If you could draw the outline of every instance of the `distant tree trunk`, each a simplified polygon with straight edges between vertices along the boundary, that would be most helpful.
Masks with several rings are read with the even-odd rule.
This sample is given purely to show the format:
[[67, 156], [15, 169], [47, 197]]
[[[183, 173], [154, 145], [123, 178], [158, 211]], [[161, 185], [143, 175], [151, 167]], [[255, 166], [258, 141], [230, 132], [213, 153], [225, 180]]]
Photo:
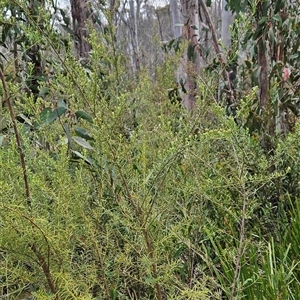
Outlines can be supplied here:
[[70, 0], [71, 7], [71, 11], [73, 22], [73, 29], [75, 36], [75, 47], [77, 58], [81, 58], [88, 59], [89, 53], [91, 50], [91, 46], [88, 41], [88, 27], [87, 29], [88, 24], [91, 19], [92, 12], [88, 5], [90, 5], [88, 0]]
[[[31, 45], [31, 41], [27, 41], [24, 43], [29, 43], [30, 47], [26, 49], [26, 54], [33, 66], [31, 75], [27, 82], [28, 87], [33, 96], [35, 101], [36, 101], [39, 95], [39, 82], [38, 82], [41, 78], [43, 76], [44, 72], [40, 50], [40, 46], [37, 44]], [[43, 25], [42, 21], [38, 18], [39, 13], [39, 9], [44, 7], [45, 4], [43, 0], [39, 0], [37, 1], [31, 0], [28, 7], [30, 14], [30, 16], [35, 23], [42, 29], [44, 25]]]
[[[228, 51], [228, 53], [231, 49], [232, 44], [231, 40], [231, 36], [230, 27], [233, 24], [234, 20], [234, 15], [231, 11], [229, 7], [228, 6], [226, 11], [227, 1], [225, 0], [221, 0], [221, 7], [222, 5], [221, 14], [221, 37], [223, 44], [225, 48], [225, 52]], [[218, 92], [218, 101], [222, 101], [222, 89], [220, 84], [219, 83]], [[224, 55], [224, 63], [228, 64], [227, 63], [227, 55]]]
[[173, 26], [174, 38], [177, 39], [182, 35], [182, 32], [180, 24], [181, 24], [180, 12], [179, 11], [178, 4], [177, 0], [170, 0], [170, 9], [172, 18]]
[[[260, 38], [257, 45], [257, 60], [260, 71], [258, 80], [259, 92], [258, 99], [259, 97], [259, 105], [261, 112], [262, 116], [262, 145], [265, 151], [268, 153], [273, 149], [272, 143], [272, 139], [275, 134], [275, 122], [270, 103], [269, 98], [269, 73], [268, 68], [269, 62], [268, 60], [269, 56], [266, 39]], [[256, 17], [258, 23], [262, 18], [267, 16], [267, 12], [263, 12], [262, 5], [261, 1], [257, 6]]]
[[174, 33], [175, 37], [177, 37], [179, 33], [177, 28], [179, 23], [181, 26], [181, 35], [182, 39], [188, 42], [188, 47], [185, 51], [180, 64], [177, 74], [177, 81], [181, 88], [182, 105], [189, 110], [194, 109], [196, 101], [196, 78], [199, 74], [200, 70], [200, 57], [201, 51], [198, 44], [200, 24], [199, 17], [199, 9], [197, 0], [181, 0], [181, 22], [178, 23], [179, 15], [177, 7], [176, 0], [171, 0], [170, 5], [172, 14]]
[[227, 1], [226, 0], [222, 0], [222, 8], [221, 19], [222, 23], [221, 30], [221, 35], [224, 46], [229, 50], [231, 47], [231, 38], [230, 27], [233, 23], [234, 19], [234, 14], [229, 10], [231, 9], [226, 10]]
[[129, 29], [130, 37], [131, 63], [133, 70], [134, 75], [137, 77], [140, 71], [140, 51], [139, 47], [138, 30], [138, 20], [140, 12], [140, 7], [141, 5], [140, 0], [136, 0], [136, 6], [135, 8], [134, 1], [135, 0], [130, 0], [129, 5], [130, 9], [129, 12]]

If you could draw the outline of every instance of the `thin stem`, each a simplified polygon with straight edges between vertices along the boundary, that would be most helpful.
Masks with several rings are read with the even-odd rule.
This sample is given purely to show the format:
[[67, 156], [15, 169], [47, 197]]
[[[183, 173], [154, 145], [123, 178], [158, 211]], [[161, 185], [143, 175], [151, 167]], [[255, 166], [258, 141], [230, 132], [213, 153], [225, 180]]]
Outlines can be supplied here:
[[231, 290], [230, 299], [231, 300], [235, 299], [234, 298], [237, 283], [240, 273], [241, 265], [241, 261], [243, 249], [245, 233], [245, 228], [246, 208], [246, 199], [247, 197], [245, 195], [246, 192], [243, 185], [243, 199], [242, 212], [242, 216], [240, 230], [240, 235], [239, 246], [236, 261], [236, 265], [234, 273], [234, 277]]
[[32, 246], [31, 244], [31, 249], [34, 253], [35, 254], [42, 269], [46, 277], [48, 284], [53, 295], [55, 295], [55, 298], [53, 299], [57, 300], [59, 299], [53, 278], [52, 277], [50, 270], [49, 265], [46, 261], [41, 253], [37, 249], [35, 244], [33, 244]]
[[32, 207], [30, 190], [28, 178], [27, 169], [25, 161], [25, 156], [23, 151], [22, 148], [21, 140], [19, 132], [17, 126], [15, 115], [10, 97], [7, 87], [3, 72], [1, 68], [0, 69], [0, 77], [2, 84], [4, 92], [5, 101], [3, 102], [6, 102], [10, 113], [11, 120], [13, 124], [13, 127], [17, 145], [20, 158], [21, 165], [23, 173], [23, 178], [25, 186], [25, 191], [27, 202], [28, 207], [30, 212], [32, 209]]
[[[112, 151], [113, 157], [120, 174], [128, 199], [133, 207], [134, 211], [135, 214], [140, 226], [141, 226], [141, 230], [145, 240], [148, 254], [152, 262], [151, 268], [152, 270], [152, 276], [156, 279], [158, 278], [157, 269], [156, 263], [154, 261], [154, 257], [153, 244], [150, 236], [145, 226], [144, 218], [143, 217], [141, 208], [135, 203], [130, 191], [127, 181], [122, 171], [122, 170], [121, 166], [117, 163], [117, 159], [115, 153], [114, 155], [114, 151]], [[161, 288], [158, 282], [155, 283], [156, 296], [158, 300], [163, 300]]]

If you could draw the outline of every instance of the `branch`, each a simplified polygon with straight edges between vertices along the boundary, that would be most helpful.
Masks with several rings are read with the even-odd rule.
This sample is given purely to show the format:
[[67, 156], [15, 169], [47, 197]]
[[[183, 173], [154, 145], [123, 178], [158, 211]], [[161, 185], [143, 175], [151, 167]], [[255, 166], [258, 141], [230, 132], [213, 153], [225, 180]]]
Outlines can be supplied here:
[[203, 10], [203, 12], [208, 23], [208, 25], [211, 31], [212, 35], [213, 44], [218, 57], [220, 63], [223, 68], [223, 72], [222, 70], [224, 80], [228, 83], [227, 85], [227, 89], [230, 96], [230, 104], [234, 103], [235, 102], [233, 89], [232, 89], [231, 85], [231, 81], [229, 76], [229, 72], [226, 70], [225, 65], [226, 67], [226, 62], [224, 56], [219, 47], [218, 40], [215, 28], [214, 28], [212, 20], [205, 3], [203, 0], [199, 0], [199, 3]]
[[5, 100], [3, 101], [7, 103], [10, 114], [11, 120], [13, 124], [13, 127], [16, 140], [17, 146], [19, 152], [21, 165], [23, 172], [23, 178], [25, 186], [25, 192], [27, 200], [27, 204], [30, 211], [32, 210], [30, 191], [28, 177], [26, 165], [25, 160], [25, 156], [23, 151], [22, 148], [20, 136], [17, 126], [15, 115], [12, 104], [7, 87], [5, 79], [3, 72], [3, 71], [0, 67], [0, 77], [2, 84], [3, 87]]

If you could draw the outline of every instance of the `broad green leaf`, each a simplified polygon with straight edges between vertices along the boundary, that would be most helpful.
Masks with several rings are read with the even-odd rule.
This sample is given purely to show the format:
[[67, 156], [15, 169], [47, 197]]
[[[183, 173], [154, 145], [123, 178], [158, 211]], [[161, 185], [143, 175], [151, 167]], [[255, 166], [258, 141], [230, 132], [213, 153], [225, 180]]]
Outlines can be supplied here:
[[59, 98], [58, 101], [58, 107], [63, 107], [67, 109], [68, 107], [68, 106], [65, 100], [61, 98]]
[[21, 113], [21, 115], [20, 113], [17, 117], [19, 122], [20, 121], [22, 123], [27, 124], [31, 126], [33, 126], [31, 120], [25, 115]]
[[78, 127], [74, 129], [76, 130], [75, 131], [78, 136], [87, 140], [94, 140], [94, 139], [84, 128]]
[[67, 123], [66, 122], [63, 126], [63, 128], [66, 134], [69, 145], [72, 150], [72, 139], [70, 131]]
[[282, 20], [280, 16], [278, 15], [273, 15], [272, 18], [274, 20], [278, 22], [279, 22], [280, 25], [282, 22]]
[[187, 51], [187, 55], [188, 59], [194, 63], [196, 59], [196, 55], [195, 46], [196, 45], [190, 44], [189, 43]]
[[[266, 20], [260, 21], [261, 24], [258, 26], [254, 34], [253, 35], [253, 39], [255, 40], [259, 38], [261, 38], [261, 37], [263, 33], [265, 27], [266, 29]], [[263, 17], [262, 19], [264, 19]]]
[[63, 18], [63, 20], [65, 24], [66, 27], [67, 25], [67, 28], [70, 24], [70, 18], [68, 17], [63, 9], [59, 9], [60, 12]]
[[72, 139], [79, 145], [87, 149], [92, 150], [93, 148], [86, 140], [82, 138], [77, 136], [73, 136]]
[[275, 1], [275, 6], [274, 13], [276, 13], [280, 11], [282, 9], [283, 9], [285, 1], [286, 0], [279, 0]]
[[67, 110], [65, 107], [58, 107], [58, 108], [52, 111], [51, 108], [48, 108], [44, 109], [40, 115], [40, 119], [41, 121], [40, 125], [42, 126], [44, 125], [48, 125], [52, 123], [55, 119], [62, 116]]
[[14, 78], [15, 75], [14, 72], [10, 72], [7, 76], [6, 74], [6, 81], [10, 81], [13, 77]]
[[5, 130], [3, 129], [7, 129], [9, 120], [6, 118], [6, 116], [0, 114], [0, 131]]
[[291, 61], [293, 59], [294, 59], [298, 58], [299, 54], [300, 53], [295, 53], [291, 55], [290, 56]]
[[92, 123], [93, 123], [93, 118], [87, 113], [83, 111], [76, 111], [75, 113], [76, 117], [80, 119], [80, 118], [84, 119], [89, 122]]
[[55, 119], [62, 116], [67, 110], [65, 107], [58, 107], [58, 108], [54, 110], [49, 114], [48, 123], [48, 124], [52, 123]]
[[10, 36], [10, 29], [12, 28], [12, 24], [6, 23], [2, 28], [2, 42], [5, 43], [8, 36], [9, 38]]
[[40, 121], [41, 124], [45, 123], [49, 116], [52, 111], [52, 109], [48, 107], [42, 110], [44, 111], [41, 112], [39, 117]]

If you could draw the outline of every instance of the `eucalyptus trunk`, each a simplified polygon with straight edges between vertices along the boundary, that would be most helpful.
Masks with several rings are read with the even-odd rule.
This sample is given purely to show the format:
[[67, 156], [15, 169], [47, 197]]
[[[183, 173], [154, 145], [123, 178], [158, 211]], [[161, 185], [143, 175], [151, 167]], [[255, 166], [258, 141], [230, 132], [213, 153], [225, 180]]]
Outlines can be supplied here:
[[129, 26], [130, 42], [131, 62], [132, 69], [135, 76], [139, 76], [138, 75], [140, 71], [140, 51], [139, 47], [138, 28], [138, 22], [140, 11], [140, 9], [141, 5], [140, 0], [135, 0], [137, 1], [130, 0], [129, 5]]
[[77, 58], [81, 58], [88, 59], [91, 50], [91, 46], [88, 41], [89, 32], [88, 31], [88, 26], [92, 24], [91, 18], [92, 14], [91, 10], [89, 6], [90, 5], [89, 1], [85, 0], [70, 0], [71, 7], [71, 11], [73, 22], [73, 29], [75, 37], [75, 47]]
[[[200, 57], [201, 51], [198, 44], [199, 34], [200, 30], [199, 11], [198, 0], [181, 0], [181, 18], [182, 30], [181, 35], [184, 41], [187, 41], [188, 46], [183, 55], [178, 71], [177, 80], [181, 86], [183, 92], [182, 95], [182, 102], [183, 106], [192, 111], [195, 107], [196, 101], [196, 79], [200, 72]], [[173, 13], [173, 22], [178, 17]], [[174, 23], [174, 28], [176, 28], [177, 23]]]
[[229, 50], [231, 47], [231, 37], [230, 26], [233, 24], [234, 20], [234, 15], [231, 11], [229, 7], [225, 7], [227, 6], [227, 2], [226, 0], [222, 0], [222, 6], [221, 19], [222, 23], [221, 28], [221, 35], [224, 46]]

